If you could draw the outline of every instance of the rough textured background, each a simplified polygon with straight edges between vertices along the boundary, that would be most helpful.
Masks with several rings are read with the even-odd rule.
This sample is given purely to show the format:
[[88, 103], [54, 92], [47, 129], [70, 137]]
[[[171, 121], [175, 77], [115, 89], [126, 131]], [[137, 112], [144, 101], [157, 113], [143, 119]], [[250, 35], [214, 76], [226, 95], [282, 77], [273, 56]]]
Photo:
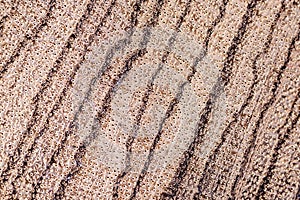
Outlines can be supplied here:
[[213, 199], [300, 199], [300, 26], [300, 2], [296, 0], [209, 0], [205, 1], [175, 0], [129, 0], [97, 0], [67, 1], [45, 0], [38, 1], [1, 0], [0, 8], [0, 199]]

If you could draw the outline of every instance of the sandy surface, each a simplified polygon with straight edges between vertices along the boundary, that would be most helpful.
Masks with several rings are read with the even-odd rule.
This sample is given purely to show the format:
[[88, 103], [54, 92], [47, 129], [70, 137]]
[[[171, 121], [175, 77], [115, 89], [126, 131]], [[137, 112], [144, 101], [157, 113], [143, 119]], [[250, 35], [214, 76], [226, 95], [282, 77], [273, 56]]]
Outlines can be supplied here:
[[143, 0], [69, 1], [42, 0], [38, 1], [5, 0], [0, 2], [0, 199], [189, 199], [300, 199], [300, 18], [300, 2], [296, 0], [287, 1], [267, 0], [210, 0], [206, 1], [168, 0], [149, 1]]

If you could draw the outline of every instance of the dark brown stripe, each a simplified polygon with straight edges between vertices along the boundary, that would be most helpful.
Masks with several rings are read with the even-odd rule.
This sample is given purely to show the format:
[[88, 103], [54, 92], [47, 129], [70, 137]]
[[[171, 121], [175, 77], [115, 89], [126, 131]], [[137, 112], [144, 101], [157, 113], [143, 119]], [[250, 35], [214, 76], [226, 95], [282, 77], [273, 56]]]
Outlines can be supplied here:
[[[97, 77], [92, 79], [91, 83], [90, 83], [88, 91], [85, 96], [85, 100], [89, 98], [91, 94], [92, 90], [92, 86], [94, 86], [96, 82], [103, 74], [103, 73], [108, 71], [113, 67], [110, 65], [112, 58], [113, 58], [115, 53], [114, 52], [123, 48], [122, 45], [126, 45], [131, 42], [128, 40], [130, 39], [126, 39], [124, 40], [120, 40], [114, 47], [109, 50], [109, 52], [106, 57], [102, 68], [99, 70], [98, 75]], [[79, 108], [77, 112], [75, 114], [74, 118], [70, 124], [69, 129], [70, 129], [75, 126], [75, 122], [76, 122], [80, 113], [81, 112], [84, 105], [84, 100], [79, 106]], [[135, 57], [139, 55], [141, 56], [141, 53], [144, 51], [139, 51], [141, 52], [138, 52], [134, 55], [131, 57]], [[87, 140], [92, 140], [93, 138], [93, 133], [92, 135], [87, 137]], [[130, 36], [129, 36], [130, 38], [133, 32], [131, 30], [130, 32]], [[128, 65], [128, 63], [130, 59], [124, 62], [127, 63], [126, 65]], [[137, 23], [135, 19], [130, 20], [133, 21], [135, 23]], [[147, 36], [145, 36], [144, 40], [147, 40]], [[132, 15], [134, 19], [136, 16], [136, 15]], [[133, 28], [132, 23], [129, 28], [131, 27]], [[136, 11], [136, 6], [134, 6], [134, 7]], [[65, 143], [64, 141], [63, 144]]]
[[[141, 107], [138, 112], [138, 114], [135, 120], [135, 127], [134, 134], [129, 136], [127, 140], [126, 141], [126, 148], [127, 152], [125, 160], [126, 164], [125, 169], [119, 174], [114, 182], [112, 198], [114, 199], [118, 199], [119, 193], [118, 195], [119, 189], [119, 185], [121, 181], [126, 175], [129, 171], [131, 167], [131, 161], [132, 145], [134, 141], [136, 136], [136, 132], [138, 131], [142, 117], [147, 106], [150, 94], [153, 92], [153, 88], [154, 80], [161, 68], [161, 66], [156, 72], [151, 79], [150, 83], [148, 83], [147, 89], [142, 100], [143, 102], [142, 106]], [[162, 7], [165, 1], [159, 0], [156, 5], [156, 8], [152, 15], [151, 21], [148, 26], [152, 27], [156, 25], [158, 19], [161, 12]], [[142, 46], [147, 46], [148, 40], [142, 42]]]
[[278, 136], [278, 140], [276, 144], [274, 149], [274, 153], [272, 154], [270, 164], [267, 170], [267, 174], [263, 177], [262, 182], [258, 188], [259, 188], [255, 198], [260, 200], [262, 196], [263, 198], [266, 192], [265, 187], [270, 183], [270, 179], [273, 177], [275, 166], [275, 164], [278, 160], [279, 152], [281, 149], [283, 145], [289, 137], [291, 132], [295, 127], [299, 119], [300, 115], [300, 113], [299, 112], [297, 116], [292, 122], [291, 127], [288, 128], [286, 133], [282, 134], [281, 131], [288, 123], [291, 118], [294, 111], [295, 106], [297, 102], [300, 97], [300, 89], [293, 103], [287, 118], [286, 119], [284, 123], [276, 132], [276, 134], [280, 134]]
[[[134, 134], [129, 136], [129, 137], [126, 142], [126, 149], [128, 153], [127, 152], [125, 160], [126, 162], [126, 166], [124, 170], [118, 175], [113, 188], [113, 198], [116, 199], [118, 198], [118, 193], [119, 185], [121, 181], [127, 174], [130, 171], [131, 167], [131, 163], [132, 145], [134, 141], [140, 126], [141, 119], [147, 106], [149, 97], [153, 92], [154, 82], [159, 72], [162, 68], [162, 65], [151, 78], [151, 80], [147, 87], [147, 89], [143, 98], [142, 99], [143, 103], [140, 109], [139, 108], [138, 114], [135, 120], [136, 121], [135, 126]], [[171, 101], [169, 105], [163, 121], [160, 125], [157, 136], [155, 137], [160, 137], [163, 126], [165, 122], [170, 116], [175, 107], [179, 102], [182, 95], [183, 89], [186, 84], [191, 81], [191, 79], [194, 75], [196, 72], [196, 70], [193, 70], [191, 74], [187, 77], [190, 77], [187, 82], [183, 83], [179, 88], [179, 92], [177, 93], [175, 98]], [[195, 69], [195, 65], [196, 67], [201, 59], [197, 58], [192, 68]], [[158, 141], [154, 144], [153, 151], [154, 151], [156, 145], [159, 140], [159, 138], [158, 138], [153, 141]], [[149, 159], [148, 161], [150, 165], [150, 161], [152, 158], [152, 156], [147, 158]], [[167, 60], [163, 58], [164, 62]]]
[[[203, 137], [205, 133], [206, 128], [209, 121], [209, 117], [212, 113], [213, 107], [224, 87], [229, 83], [232, 70], [233, 63], [235, 55], [238, 49], [239, 44], [242, 42], [246, 29], [250, 22], [250, 20], [254, 14], [254, 9], [259, 1], [253, 0], [247, 5], [247, 10], [242, 19], [242, 23], [239, 27], [237, 34], [233, 39], [232, 43], [228, 50], [226, 59], [222, 70], [221, 75], [213, 89], [205, 106], [201, 113], [199, 121], [197, 125], [197, 130], [193, 141], [190, 145], [187, 151], [184, 152], [184, 157], [176, 171], [175, 175], [172, 181], [167, 189], [171, 192], [169, 193], [162, 193], [161, 199], [166, 198], [172, 198], [177, 195], [178, 188], [182, 181], [184, 176], [186, 175], [186, 171], [189, 165], [194, 154], [195, 147], [203, 142]], [[194, 198], [199, 198], [199, 194], [201, 193], [201, 188], [198, 188], [198, 193], [195, 194]]]
[[[135, 119], [135, 128], [134, 133], [133, 135], [129, 135], [127, 140], [126, 141], [126, 149], [127, 153], [125, 159], [125, 168], [117, 177], [115, 181], [115, 183], [113, 187], [113, 196], [112, 194], [113, 199], [118, 199], [119, 195], [118, 196], [119, 189], [119, 185], [121, 181], [127, 174], [130, 171], [131, 167], [131, 159], [132, 149], [132, 145], [135, 139], [138, 129], [139, 129], [142, 117], [146, 109], [148, 102], [150, 94], [154, 91], [152, 90], [154, 82], [152, 81], [150, 82], [152, 83], [148, 84], [147, 89], [142, 99], [142, 105], [138, 112], [137, 116]], [[152, 77], [152, 80], [155, 78], [153, 77]]]
[[[203, 181], [208, 178], [209, 174], [210, 174], [209, 167], [212, 169], [215, 164], [214, 160], [215, 161], [219, 152], [225, 141], [227, 137], [227, 136], [238, 121], [238, 119], [241, 115], [245, 109], [250, 103], [250, 102], [254, 96], [254, 89], [258, 83], [259, 81], [257, 71], [257, 61], [265, 54], [269, 51], [270, 45], [273, 38], [273, 33], [278, 22], [280, 16], [283, 11], [284, 13], [285, 7], [285, 1], [282, 1], [281, 7], [278, 13], [276, 13], [275, 18], [270, 28], [270, 31], [267, 37], [267, 41], [264, 43], [264, 47], [262, 52], [256, 55], [256, 56], [252, 63], [253, 74], [254, 76], [252, 80], [252, 84], [249, 89], [250, 91], [246, 99], [242, 105], [239, 111], [235, 114], [234, 113], [234, 118], [225, 129], [221, 136], [221, 141], [213, 152], [209, 157], [205, 164], [205, 167], [200, 179], [198, 183], [198, 187], [204, 188], [205, 186]], [[211, 167], [209, 166], [212, 165]]]
[[[72, 72], [65, 86], [65, 87], [60, 95], [59, 99], [55, 104], [52, 109], [48, 117], [44, 127], [40, 132], [40, 134], [44, 134], [45, 131], [48, 130], [49, 118], [53, 116], [55, 111], [59, 109], [60, 105], [62, 105], [62, 102], [66, 96], [68, 90], [72, 87], [74, 79], [75, 76], [81, 65], [84, 61], [85, 60], [85, 56], [88, 50], [88, 48], [93, 42], [96, 36], [99, 34], [104, 23], [110, 15], [113, 8], [115, 4], [115, 0], [113, 0], [106, 12], [104, 16], [100, 21], [97, 27], [95, 32], [91, 35], [89, 37], [88, 42], [84, 47], [85, 50], [81, 56], [81, 59]], [[32, 195], [34, 196], [36, 195], [45, 174], [49, 171], [51, 166], [56, 162], [55, 158], [59, 153], [61, 150], [60, 146], [59, 148], [53, 152], [51, 159], [50, 157], [50, 161], [42, 175], [38, 180], [37, 184], [34, 185], [34, 191]], [[62, 138], [62, 143], [66, 143], [66, 137], [67, 139], [71, 132], [69, 129], [64, 135], [63, 140]], [[87, 10], [91, 11], [94, 4], [93, 5], [92, 3], [87, 5]], [[89, 17], [89, 14], [85, 15]]]
[[[8, 15], [5, 15], [1, 18], [0, 23], [0, 37], [2, 37], [2, 32], [4, 27], [4, 23], [6, 22], [9, 17]], [[10, 9], [11, 9], [9, 14], [12, 14], [14, 10], [15, 11], [16, 10], [19, 3], [19, 1], [15, 0], [13, 0], [11, 3], [12, 5]]]
[[[71, 34], [67, 41], [65, 46], [61, 52], [53, 67], [51, 69], [47, 76], [46, 80], [41, 84], [41, 88], [40, 90], [35, 96], [32, 100], [34, 102], [31, 104], [35, 105], [35, 106], [32, 118], [26, 126], [27, 127], [26, 131], [22, 135], [22, 137], [19, 143], [18, 148], [14, 155], [13, 156], [14, 158], [19, 158], [20, 154], [20, 150], [21, 148], [24, 144], [25, 138], [31, 131], [31, 130], [36, 122], [40, 119], [38, 107], [39, 107], [39, 102], [45, 91], [52, 83], [52, 79], [53, 77], [61, 67], [62, 60], [64, 60], [67, 53], [68, 54], [69, 53], [69, 49], [70, 49], [76, 37], [78, 36], [81, 29], [82, 21], [86, 18], [87, 14], [88, 13], [85, 13], [77, 24], [76, 26], [75, 33]], [[41, 134], [34, 140], [34, 144], [36, 144], [36, 140], [40, 138], [42, 136]], [[88, 8], [86, 12], [90, 13], [90, 10], [88, 5]], [[31, 151], [32, 151], [35, 145], [34, 145], [30, 147]], [[17, 159], [11, 164], [15, 164], [18, 160], [19, 159]], [[47, 125], [49, 121], [45, 121]], [[48, 116], [47, 120], [50, 118]]]
[[[106, 116], [110, 109], [110, 100], [107, 104], [106, 102], [103, 107], [101, 112], [98, 113], [98, 118], [103, 118], [102, 114], [103, 116], [105, 113], [105, 117]], [[158, 17], [163, 4], [162, 1], [159, 1], [158, 4], [157, 9], [155, 9], [159, 11], [155, 12], [154, 11], [154, 16], [152, 22], [149, 24], [155, 25], [157, 19], [156, 18]], [[88, 146], [91, 140], [93, 140], [96, 136], [94, 130], [91, 135], [87, 137], [87, 138], [89, 142], [85, 141], [83, 145]], [[105, 96], [109, 99], [111, 99], [111, 95], [110, 95], [114, 90], [113, 88], [108, 94], [108, 96]], [[146, 42], [145, 39], [142, 42], [143, 45], [146, 46], [148, 42], [146, 38]], [[138, 15], [131, 15], [135, 17]], [[137, 21], [133, 20], [131, 21], [137, 23], [135, 22]], [[138, 57], [139, 57], [139, 55], [135, 55]], [[127, 72], [123, 74], [127, 74]], [[121, 76], [122, 77], [123, 77], [122, 73]], [[129, 68], [128, 71], [130, 70]], [[117, 82], [119, 82], [118, 80]]]
[[[142, 170], [140, 175], [139, 176], [135, 186], [133, 190], [133, 192], [130, 197], [130, 199], [134, 199], [139, 191], [141, 182], [142, 182], [144, 178], [152, 160], [154, 153], [154, 151], [161, 137], [162, 131], [163, 126], [173, 112], [174, 109], [179, 102], [180, 99], [182, 95], [183, 90], [184, 86], [189, 82], [184, 82], [186, 83], [182, 84], [176, 96], [170, 103], [165, 114], [161, 123], [160, 123], [158, 132], [151, 146], [149, 153], [147, 157], [147, 161], [145, 162]], [[182, 25], [184, 19], [187, 15], [189, 13], [190, 9], [191, 0], [187, 2], [185, 9], [176, 25], [176, 31], [180, 31], [179, 30]], [[161, 63], [160, 66], [155, 74], [156, 75], [152, 78], [151, 87], [147, 92], [153, 91], [153, 82], [156, 77], [162, 68], [162, 67]], [[163, 56], [162, 58], [162, 62], [164, 65], [170, 52], [166, 52]], [[171, 47], [175, 41], [175, 37], [173, 35], [169, 40], [169, 47]], [[196, 71], [194, 69], [193, 71], [194, 75]]]
[[140, 185], [144, 178], [147, 172], [152, 161], [155, 149], [160, 139], [162, 134], [162, 130], [165, 123], [170, 117], [173, 113], [175, 107], [176, 107], [180, 100], [182, 96], [183, 89], [184, 87], [188, 82], [186, 82], [180, 87], [180, 91], [177, 94], [175, 98], [173, 98], [168, 107], [164, 117], [162, 121], [159, 125], [159, 129], [157, 134], [150, 148], [149, 154], [148, 154], [146, 162], [145, 162], [142, 170], [140, 175], [139, 176], [133, 192], [130, 197], [130, 199], [131, 199], [135, 198], [140, 188]]
[[[141, 49], [143, 50], [138, 50], [137, 53], [136, 53], [127, 60], [126, 61], [125, 67], [121, 70], [121, 72], [118, 76], [118, 78], [114, 80], [112, 85], [113, 85], [109, 90], [104, 99], [104, 102], [101, 110], [97, 115], [97, 121], [99, 121], [101, 125], [102, 123], [102, 119], [109, 114], [110, 110], [110, 105], [112, 98], [114, 92], [115, 94], [115, 89], [117, 84], [121, 80], [123, 80], [130, 70], [131, 70], [133, 61], [137, 60], [138, 58], [143, 56], [146, 52], [146, 49]], [[86, 149], [95, 138], [97, 137], [96, 132], [96, 127], [92, 127], [92, 134], [88, 135], [84, 142], [80, 145], [79, 149], [81, 149], [81, 151], [77, 151], [75, 155], [75, 159], [77, 163], [81, 163], [81, 161], [86, 152]], [[60, 186], [58, 190], [55, 194], [55, 198], [64, 196], [64, 192], [70, 180], [80, 171], [81, 167], [82, 166], [78, 165], [67, 175], [67, 182], [66, 180], [62, 180], [60, 184]], [[138, 1], [134, 6], [134, 11], [132, 15], [131, 16], [131, 24], [129, 28], [133, 29], [137, 22], [138, 13], [140, 12], [140, 8], [141, 4], [144, 0], [142, 1]], [[105, 63], [109, 64], [114, 54], [113, 51], [116, 49], [112, 49], [110, 53], [105, 62]], [[143, 42], [147, 44], [144, 40], [148, 41], [147, 40], [147, 36], [145, 36]], [[73, 122], [71, 124], [75, 123], [76, 119], [74, 118]], [[82, 105], [81, 105], [79, 110], [84, 106]], [[134, 32], [130, 31], [130, 35]], [[155, 22], [155, 17], [154, 20]]]
[[224, 68], [222, 70], [222, 78], [224, 82], [224, 86], [225, 86], [229, 83], [232, 70], [232, 67], [234, 62], [234, 58], [239, 48], [238, 46], [240, 45], [243, 40], [243, 36], [245, 35], [247, 26], [251, 23], [251, 18], [252, 18], [254, 14], [256, 14], [254, 9], [258, 3], [260, 1], [258, 0], [253, 0], [248, 4], [246, 13], [243, 16], [241, 25], [239, 27], [237, 34], [233, 39], [232, 43], [227, 53], [227, 55], [226, 60], [224, 64]]
[[7, 15], [5, 16], [3, 16], [0, 21], [0, 37], [2, 37], [2, 32], [4, 27], [4, 23], [7, 21], [8, 17]]
[[183, 179], [186, 174], [186, 171], [193, 155], [196, 144], [202, 142], [203, 133], [202, 135], [202, 133], [206, 127], [206, 124], [208, 124], [208, 120], [212, 110], [213, 103], [210, 97], [208, 101], [206, 104], [205, 108], [202, 110], [200, 119], [197, 124], [196, 130], [196, 136], [193, 141], [190, 145], [187, 151], [184, 152], [182, 161], [180, 163], [172, 180], [167, 189], [170, 192], [164, 192], [162, 193], [160, 198], [163, 199], [173, 199], [177, 194], [178, 189]]
[[[107, 115], [110, 109], [111, 93], [114, 91], [115, 85], [107, 94], [105, 98], [105, 102], [103, 106], [102, 111], [98, 113], [98, 119], [102, 119], [104, 114]], [[138, 1], [134, 6], [134, 11], [132, 15], [131, 16], [131, 24], [129, 28], [132, 30], [137, 23], [137, 18], [140, 11], [141, 5], [144, 1]], [[81, 146], [82, 148], [86, 149], [86, 148], [96, 137], [96, 131], [92, 129], [92, 134], [89, 135], [85, 141]], [[158, 17], [163, 4], [161, 2], [163, 1], [159, 0], [158, 5], [151, 21], [151, 24], [155, 25], [157, 21], [157, 17]], [[67, 187], [68, 182], [61, 182], [61, 183], [59, 191], [56, 195], [57, 196], [61, 196], [64, 192], [66, 185]], [[141, 50], [136, 54], [131, 58], [133, 59], [134, 57], [134, 60], [146, 53], [145, 49]], [[147, 32], [142, 42], [141, 42], [143, 46], [146, 46], [148, 42], [148, 37]], [[75, 171], [77, 172], [68, 175], [68, 181], [77, 173], [79, 169]], [[126, 61], [131, 63], [128, 65], [129, 63], [126, 64], [125, 68], [127, 68], [132, 65], [132, 61], [128, 60]], [[122, 75], [123, 74], [118, 75], [122, 77], [127, 74], [127, 73], [131, 68], [127, 70], [124, 71], [128, 71]], [[112, 56], [110, 56], [110, 61], [113, 55], [113, 52], [111, 52]], [[131, 34], [133, 33], [130, 30]], [[119, 82], [118, 80], [116, 83]], [[78, 167], [80, 166], [75, 166]]]
[[[226, 7], [228, 3], [228, 0], [223, 0], [223, 2], [222, 4], [219, 8], [220, 12], [216, 19], [213, 22], [211, 26], [207, 31], [206, 36], [204, 42], [205, 46], [204, 51], [204, 55], [202, 56], [205, 56], [207, 51], [209, 42], [212, 34], [216, 26], [220, 23], [224, 16]], [[160, 198], [163, 199], [170, 198], [174, 198], [177, 192], [179, 184], [176, 184], [176, 186], [172, 185], [172, 183], [171, 182], [168, 189], [173, 192], [171, 194], [164, 192], [162, 193]], [[194, 69], [193, 67], [192, 76], [189, 75], [188, 77], [188, 81], [192, 81], [191, 80], [195, 73], [195, 67]], [[178, 169], [176, 173], [179, 177], [183, 176], [184, 175], [180, 173], [184, 171], [178, 171]], [[171, 189], [171, 187], [176, 189], [175, 190]], [[183, 165], [182, 163], [181, 167], [185, 167]], [[201, 57], [200, 59], [202, 59]]]
[[[81, 29], [82, 21], [82, 19], [86, 19], [87, 13], [85, 13], [77, 24], [76, 26], [75, 33], [71, 34], [67, 41], [54, 65], [50, 70], [45, 81], [41, 84], [41, 88], [40, 90], [35, 96], [32, 100], [33, 102], [32, 104], [35, 106], [34, 111], [32, 117], [29, 122], [26, 126], [26, 131], [22, 134], [22, 138], [20, 139], [19, 144], [13, 156], [12, 157], [16, 159], [11, 162], [8, 163], [8, 166], [14, 165], [20, 158], [22, 148], [25, 144], [25, 142], [26, 136], [30, 135], [32, 129], [37, 122], [41, 119], [41, 115], [39, 110], [40, 102], [41, 97], [43, 96], [45, 91], [51, 86], [53, 77], [55, 76], [61, 67], [61, 64], [67, 54], [68, 54], [71, 47], [76, 37], [78, 36]], [[25, 159], [23, 162], [22, 167], [22, 171], [26, 168], [28, 160], [37, 143], [38, 139], [41, 138], [44, 132], [40, 132], [38, 136], [34, 138], [33, 144], [32, 144], [25, 155]], [[53, 117], [54, 112], [50, 112], [43, 126], [45, 127], [45, 126], [49, 124], [49, 120], [52, 115]], [[89, 16], [90, 9], [89, 5], [87, 11]], [[23, 174], [23, 172], [20, 173]]]
[[225, 14], [226, 7], [228, 3], [228, 0], [223, 0], [222, 4], [219, 8], [219, 14], [215, 20], [213, 22], [209, 29], [207, 30], [206, 35], [204, 42], [205, 48], [205, 52], [207, 51], [209, 42], [211, 38], [211, 36], [214, 31], [216, 27], [221, 21], [223, 18]]
[[7, 71], [9, 66], [9, 65], [13, 63], [21, 54], [20, 55], [21, 50], [25, 48], [25, 46], [30, 42], [28, 41], [32, 41], [34, 42], [37, 37], [38, 34], [47, 24], [54, 7], [55, 7], [56, 1], [57, 0], [51, 0], [49, 4], [49, 7], [46, 16], [41, 20], [41, 24], [37, 25], [32, 32], [32, 34], [26, 34], [24, 39], [19, 43], [17, 48], [16, 49], [13, 53], [13, 54], [9, 59], [4, 65], [0, 71], [0, 80]]
[[[66, 84], [66, 85], [61, 94], [58, 101], [57, 101], [48, 115], [46, 122], [44, 125], [43, 129], [40, 132], [38, 137], [42, 137], [40, 136], [43, 135], [46, 130], [48, 130], [49, 120], [54, 114], [55, 111], [59, 109], [59, 107], [64, 99], [68, 90], [72, 84], [72, 82], [81, 64], [84, 60], [85, 55], [87, 52], [88, 45], [89, 47], [93, 41], [95, 37], [95, 33], [99, 32], [99, 30], [102, 26], [103, 21], [106, 20], [107, 16], [106, 14], [105, 17], [101, 20], [100, 24], [96, 30], [94, 34], [89, 37], [89, 41], [88, 44], [85, 45], [85, 50], [82, 56], [82, 60], [75, 66], [74, 70], [71, 75]], [[30, 155], [31, 154], [27, 154], [25, 157], [25, 159], [22, 164], [22, 167], [20, 171], [15, 179], [17, 179], [21, 177], [25, 171], [25, 167], [27, 164], [27, 160], [29, 159]], [[35, 146], [31, 146], [31, 147], [28, 151], [31, 153], [34, 147]], [[90, 10], [92, 4], [88, 4], [87, 10]], [[35, 145], [36, 143], [36, 138], [34, 144]], [[67, 44], [67, 46], [70, 46], [70, 44]], [[71, 37], [75, 37], [73, 36], [71, 35]]]
[[259, 130], [261, 124], [265, 115], [268, 110], [273, 104], [275, 102], [275, 98], [277, 94], [277, 91], [281, 82], [282, 75], [286, 68], [290, 60], [291, 54], [294, 48], [295, 48], [295, 44], [299, 39], [300, 35], [299, 31], [296, 36], [293, 38], [291, 43], [288, 49], [287, 56], [285, 60], [283, 65], [280, 68], [278, 72], [277, 77], [273, 85], [272, 91], [272, 95], [268, 102], [264, 104], [262, 111], [260, 114], [259, 119], [256, 121], [255, 128], [252, 134], [252, 139], [250, 142], [250, 144], [246, 150], [243, 159], [239, 172], [239, 173], [236, 177], [233, 185], [231, 190], [231, 194], [234, 198], [235, 194], [236, 187], [240, 180], [244, 175], [244, 173], [245, 167], [248, 161], [250, 153], [254, 147], [255, 146], [255, 142], [257, 138], [257, 134]]
[[[38, 112], [39, 101], [44, 92], [51, 84], [51, 80], [52, 78], [57, 72], [61, 67], [61, 65], [60, 65], [62, 61], [65, 57], [72, 45], [75, 39], [79, 34], [81, 30], [82, 23], [87, 17], [91, 11], [94, 5], [93, 1], [87, 5], [87, 8], [85, 12], [79, 21], [76, 26], [75, 33], [71, 34], [66, 45], [63, 49], [59, 57], [56, 61], [54, 66], [50, 71], [48, 74], [46, 81], [42, 84], [42, 88], [38, 93], [33, 99], [34, 104], [36, 104], [35, 111], [35, 116], [38, 117]], [[58, 103], [57, 101], [48, 115], [46, 121], [43, 126], [43, 128], [39, 133], [39, 135], [35, 138], [33, 143], [26, 154], [23, 162], [20, 171], [15, 179], [16, 180], [20, 178], [24, 173], [30, 157], [36, 145], [38, 140], [44, 133], [49, 128], [50, 118], [54, 116], [55, 111], [58, 110], [60, 105], [62, 105], [63, 98], [66, 96], [66, 93], [68, 89], [71, 85], [76, 72], [72, 74], [71, 73], [71, 77], [67, 83], [67, 86], [64, 88], [62, 93], [59, 98]], [[87, 49], [90, 44], [87, 44], [84, 52], [82, 56], [83, 56], [83, 58], [87, 51]], [[34, 124], [31, 126], [29, 126], [29, 129], [28, 134], [31, 129]], [[34, 121], [38, 121], [37, 117]], [[25, 139], [23, 139], [23, 143], [20, 144], [23, 144]], [[12, 185], [14, 185], [14, 182], [12, 182]], [[34, 187], [34, 192], [35, 190], [35, 185]], [[25, 138], [25, 134], [23, 137]], [[20, 149], [17, 150], [20, 151]]]
[[[9, 157], [9, 161], [7, 165], [6, 169], [3, 170], [0, 176], [1, 178], [1, 180], [0, 180], [2, 183], [7, 181], [8, 172], [10, 171], [11, 166], [15, 164], [18, 161], [20, 153], [19, 146], [18, 144], [17, 149], [17, 150], [16, 150], [13, 155]], [[55, 5], [55, 1], [51, 1], [50, 4], [48, 11], [45, 18], [41, 21], [43, 21], [42, 24], [45, 24], [44, 27], [46, 24], [46, 23]], [[5, 64], [3, 69], [0, 70], [0, 80], [1, 78], [2, 70], [3, 70], [7, 71], [5, 69], [6, 64], [7, 66], [12, 63], [19, 54], [21, 50], [21, 48], [20, 47], [17, 54], [17, 56], [13, 56], [10, 58], [11, 62], [11, 63]], [[29, 120], [33, 123], [36, 123], [35, 115], [37, 115], [36, 110], [34, 110], [33, 115], [33, 119]], [[37, 27], [34, 32], [36, 36], [41, 29], [42, 29], [41, 25], [39, 26], [37, 26]], [[21, 41], [21, 46], [25, 46], [23, 45], [22, 45], [25, 41], [24, 39], [22, 43]], [[27, 128], [27, 129], [32, 127], [31, 126]], [[23, 138], [24, 136], [21, 137]], [[22, 138], [21, 140], [22, 143]]]
[[[104, 102], [101, 110], [97, 114], [97, 121], [100, 125], [101, 126], [103, 122], [103, 119], [108, 115], [109, 115], [111, 108], [111, 102], [118, 82], [125, 77], [132, 68], [133, 62], [144, 55], [145, 55], [146, 52], [144, 48], [143, 50], [139, 50], [132, 56], [130, 56], [130, 58], [126, 60], [126, 63], [121, 72], [113, 81], [112, 85], [106, 95], [104, 99]], [[76, 163], [81, 163], [82, 158], [83, 158], [86, 153], [87, 148], [90, 144], [96, 137], [96, 131], [93, 131], [91, 135], [89, 135], [85, 141], [80, 145], [79, 150], [80, 151], [77, 151], [75, 155], [75, 159]], [[81, 167], [82, 166], [78, 165], [70, 172], [68, 174], [66, 180], [62, 180], [60, 184], [60, 186], [58, 190], [55, 194], [55, 199], [59, 197], [60, 200], [64, 195], [65, 188], [66, 188], [70, 180], [80, 171]]]

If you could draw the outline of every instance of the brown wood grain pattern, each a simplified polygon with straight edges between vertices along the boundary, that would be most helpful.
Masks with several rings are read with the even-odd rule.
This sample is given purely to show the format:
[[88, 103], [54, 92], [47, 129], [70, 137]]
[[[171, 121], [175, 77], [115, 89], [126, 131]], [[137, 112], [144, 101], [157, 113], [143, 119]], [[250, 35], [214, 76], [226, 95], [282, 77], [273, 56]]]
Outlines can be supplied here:
[[300, 199], [300, 34], [300, 2], [296, 0], [210, 0], [206, 1], [190, 0], [107, 0], [93, 0], [73, 1], [67, 0], [31, 1], [0, 1], [0, 176], [0, 199], [213, 199]]

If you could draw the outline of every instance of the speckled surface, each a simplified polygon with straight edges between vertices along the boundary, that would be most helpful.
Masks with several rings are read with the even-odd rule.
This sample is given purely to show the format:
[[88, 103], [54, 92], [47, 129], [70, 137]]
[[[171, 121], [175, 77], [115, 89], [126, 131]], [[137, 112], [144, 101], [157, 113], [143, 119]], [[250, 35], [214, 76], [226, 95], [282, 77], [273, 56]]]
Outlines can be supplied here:
[[300, 199], [300, 193], [300, 46], [300, 2], [296, 0], [289, 1], [266, 0], [215, 0], [201, 1], [179, 0], [157, 0], [62, 1], [50, 0], [36, 1], [6, 0], [0, 2], [0, 199], [213, 199]]

